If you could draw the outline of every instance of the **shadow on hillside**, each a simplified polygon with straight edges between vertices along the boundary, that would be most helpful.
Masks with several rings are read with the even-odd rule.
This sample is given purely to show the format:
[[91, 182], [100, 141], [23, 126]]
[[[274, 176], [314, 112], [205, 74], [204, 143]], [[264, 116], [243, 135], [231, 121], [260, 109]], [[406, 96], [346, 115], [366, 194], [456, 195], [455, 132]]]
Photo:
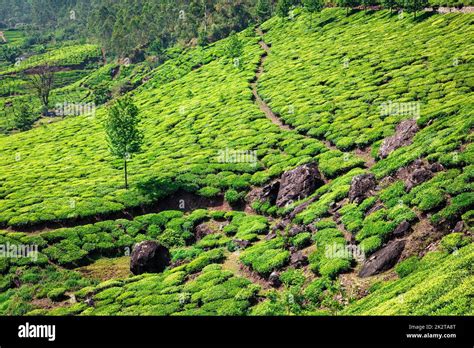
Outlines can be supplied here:
[[336, 21], [336, 18], [334, 17], [330, 17], [332, 18], [329, 18], [323, 21], [318, 23], [317, 26], [317, 27], [321, 27], [321, 28], [327, 25]]
[[424, 21], [432, 16], [438, 14], [434, 11], [429, 12], [425, 11], [426, 12], [417, 13], [416, 19], [415, 17], [413, 21], [418, 23]]
[[167, 196], [172, 193], [177, 192], [180, 188], [180, 184], [170, 179], [162, 178], [152, 178], [147, 180], [139, 182], [137, 186], [138, 191], [144, 196], [148, 197], [154, 201]]

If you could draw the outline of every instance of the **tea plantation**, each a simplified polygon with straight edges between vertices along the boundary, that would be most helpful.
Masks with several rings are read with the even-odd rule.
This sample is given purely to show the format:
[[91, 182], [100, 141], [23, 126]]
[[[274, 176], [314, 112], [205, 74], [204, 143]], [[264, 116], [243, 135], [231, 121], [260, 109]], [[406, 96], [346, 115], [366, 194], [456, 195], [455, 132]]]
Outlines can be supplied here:
[[[350, 12], [340, 8], [327, 8], [311, 17], [303, 8], [295, 8], [288, 18], [275, 17], [215, 43], [167, 49], [164, 61], [105, 61], [98, 45], [73, 41], [27, 46], [22, 30], [7, 30], [8, 44], [24, 50], [23, 60], [0, 62], [0, 233], [0, 315], [220, 315], [224, 316], [265, 315], [474, 315], [474, 250], [472, 233], [474, 225], [474, 148], [472, 144], [474, 120], [474, 14], [468, 13], [401, 15], [386, 10]], [[104, 125], [112, 102], [127, 95], [137, 107], [144, 141], [140, 151], [127, 158], [129, 189], [123, 185], [123, 161], [111, 155]], [[53, 66], [54, 78], [49, 104], [56, 106], [49, 116], [35, 113], [28, 128], [19, 128], [14, 108], [25, 104], [36, 110], [42, 105], [28, 85], [36, 70]], [[134, 274], [129, 270], [136, 246], [152, 240], [170, 252], [164, 271]], [[65, 115], [55, 113], [65, 103], [94, 108]], [[33, 247], [24, 258], [5, 253], [26, 246]]]

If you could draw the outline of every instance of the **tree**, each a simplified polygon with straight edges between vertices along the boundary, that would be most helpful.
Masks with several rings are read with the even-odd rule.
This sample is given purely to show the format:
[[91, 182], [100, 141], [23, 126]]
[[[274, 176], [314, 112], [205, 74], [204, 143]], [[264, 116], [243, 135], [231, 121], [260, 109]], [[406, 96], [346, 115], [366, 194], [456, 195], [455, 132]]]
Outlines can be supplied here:
[[388, 8], [390, 9], [390, 13], [392, 13], [393, 8], [397, 6], [398, 4], [396, 0], [382, 0], [381, 2], [384, 7], [384, 8]]
[[318, 12], [319, 12], [323, 9], [324, 5], [324, 4], [323, 0], [303, 0], [303, 4], [305, 9], [310, 13], [310, 25], [311, 27], [313, 13]]
[[18, 47], [6, 45], [7, 46], [4, 46], [0, 47], [0, 60], [3, 60], [13, 64], [16, 62], [17, 57], [19, 57], [21, 53], [19, 48]]
[[237, 58], [241, 56], [243, 52], [243, 44], [241, 40], [238, 37], [236, 33], [232, 32], [226, 43], [225, 48], [225, 53], [227, 57], [232, 58]]
[[288, 17], [289, 13], [292, 3], [290, 0], [278, 0], [276, 7], [276, 12], [278, 16], [284, 18]]
[[337, 0], [337, 4], [341, 7], [345, 7], [346, 9], [346, 16], [349, 15], [349, 10], [358, 5], [358, 1], [356, 0]]
[[138, 108], [133, 103], [130, 97], [125, 97], [118, 100], [111, 106], [109, 108], [107, 117], [105, 121], [105, 129], [110, 150], [113, 155], [124, 160], [124, 172], [125, 188], [128, 189], [128, 182], [127, 161], [132, 154], [140, 151], [143, 143], [143, 133], [138, 127], [140, 121]]
[[47, 66], [42, 66], [35, 69], [35, 72], [28, 77], [31, 87], [40, 100], [43, 106], [43, 114], [47, 113], [49, 106], [49, 99], [50, 93], [52, 89], [54, 81], [54, 73], [51, 67]]
[[259, 23], [263, 22], [271, 16], [271, 6], [269, 2], [269, 0], [258, 0], [256, 6], [256, 17]]
[[403, 2], [403, 6], [407, 11], [408, 12], [413, 12], [414, 14], [414, 18], [416, 18], [416, 15], [417, 11], [421, 11], [423, 9], [427, 6], [428, 6], [428, 0], [404, 0]]

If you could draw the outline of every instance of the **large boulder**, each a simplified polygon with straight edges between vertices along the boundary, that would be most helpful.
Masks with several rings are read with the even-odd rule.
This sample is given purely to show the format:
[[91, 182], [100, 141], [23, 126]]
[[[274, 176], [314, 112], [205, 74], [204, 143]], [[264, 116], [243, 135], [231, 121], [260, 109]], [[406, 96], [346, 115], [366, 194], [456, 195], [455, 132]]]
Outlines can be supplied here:
[[360, 203], [362, 201], [373, 193], [371, 191], [375, 189], [377, 183], [374, 174], [370, 173], [366, 173], [368, 174], [363, 174], [353, 177], [349, 193], [349, 198], [350, 202]]
[[367, 259], [363, 265], [361, 270], [359, 273], [359, 277], [366, 277], [378, 274], [387, 270], [391, 268], [396, 264], [400, 257], [403, 251], [405, 244], [405, 240], [393, 240], [388, 243], [385, 247], [379, 250], [372, 255]]
[[275, 204], [279, 207], [282, 207], [289, 203], [293, 202], [293, 201], [305, 198], [315, 191], [316, 189], [324, 184], [321, 173], [319, 171], [316, 164], [315, 163], [302, 165], [292, 170], [283, 173], [280, 180], [280, 186]]
[[250, 191], [246, 197], [246, 201], [249, 203], [258, 202], [268, 202], [273, 206], [276, 202], [277, 197], [280, 186], [280, 181], [276, 180], [262, 187], [257, 187]]
[[136, 275], [144, 273], [157, 273], [161, 272], [169, 265], [171, 257], [168, 249], [162, 245], [155, 241], [144, 241], [135, 245], [132, 251], [130, 267], [131, 272]]
[[419, 128], [417, 124], [416, 120], [404, 120], [397, 125], [396, 130], [394, 135], [385, 139], [382, 144], [379, 151], [379, 157], [383, 159], [387, 157], [389, 154], [400, 147], [410, 145], [414, 136], [418, 132]]

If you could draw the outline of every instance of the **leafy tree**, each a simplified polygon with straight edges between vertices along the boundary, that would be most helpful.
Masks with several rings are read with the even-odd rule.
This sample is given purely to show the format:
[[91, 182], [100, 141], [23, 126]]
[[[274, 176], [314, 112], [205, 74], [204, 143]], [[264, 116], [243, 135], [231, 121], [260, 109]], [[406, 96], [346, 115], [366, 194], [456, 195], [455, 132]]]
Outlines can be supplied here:
[[3, 60], [12, 63], [12, 64], [16, 62], [16, 58], [20, 56], [20, 49], [16, 47], [8, 45], [4, 46], [0, 46], [0, 60]]
[[416, 14], [417, 12], [423, 10], [427, 5], [428, 7], [428, 0], [404, 0], [403, 2], [403, 6], [407, 11], [408, 12], [413, 12], [414, 14], [414, 18], [416, 18]]
[[278, 16], [284, 18], [288, 17], [290, 9], [292, 5], [292, 4], [291, 0], [278, 0], [276, 7], [276, 12]]
[[8, 105], [4, 105], [3, 110], [4, 118], [11, 117], [12, 127], [21, 131], [25, 131], [31, 129], [35, 121], [34, 112], [32, 108], [30, 103], [24, 101], [18, 106], [12, 104]]
[[35, 120], [33, 115], [33, 111], [29, 105], [25, 103], [24, 103], [18, 108], [19, 109], [14, 111], [13, 123], [15, 127], [16, 128], [22, 131], [25, 131], [31, 129], [33, 124]]
[[227, 57], [232, 58], [237, 58], [241, 56], [243, 52], [243, 45], [242, 41], [238, 38], [237, 34], [233, 32], [228, 39], [225, 48], [225, 53]]
[[383, 8], [388, 8], [390, 9], [390, 13], [392, 13], [394, 7], [395, 8], [398, 4], [396, 0], [381, 0], [381, 4], [385, 7]]
[[140, 121], [138, 108], [133, 103], [130, 97], [125, 97], [118, 100], [111, 106], [109, 108], [107, 117], [105, 121], [105, 129], [110, 150], [113, 155], [119, 158], [122, 158], [124, 162], [124, 172], [125, 188], [128, 189], [128, 182], [127, 161], [131, 155], [131, 154], [139, 152], [143, 143], [143, 133], [138, 127]]
[[258, 0], [256, 6], [256, 15], [258, 22], [262, 22], [269, 18], [271, 15], [271, 6], [269, 0]]
[[349, 10], [351, 10], [353, 6], [354, 7], [358, 5], [358, 1], [356, 0], [337, 0], [337, 2], [338, 6], [347, 8], [346, 9], [346, 16], [349, 15]]
[[319, 12], [323, 9], [324, 5], [324, 4], [323, 0], [303, 0], [303, 4], [305, 9], [310, 13], [310, 26], [312, 23], [312, 19], [313, 13], [318, 12]]
[[40, 100], [42, 104], [43, 108], [43, 114], [47, 114], [49, 106], [49, 101], [50, 93], [53, 87], [54, 81], [54, 73], [51, 67], [46, 65], [37, 68], [34, 73], [27, 77], [30, 82], [30, 85], [33, 90]]

